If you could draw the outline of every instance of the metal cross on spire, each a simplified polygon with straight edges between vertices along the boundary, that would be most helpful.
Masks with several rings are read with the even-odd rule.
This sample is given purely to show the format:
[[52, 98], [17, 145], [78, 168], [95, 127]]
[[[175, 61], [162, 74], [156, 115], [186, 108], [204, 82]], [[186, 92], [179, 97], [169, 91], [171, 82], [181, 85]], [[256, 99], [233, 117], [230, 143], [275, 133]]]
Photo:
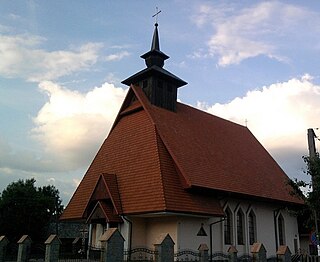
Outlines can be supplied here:
[[158, 10], [158, 7], [156, 7], [156, 12], [153, 16], [152, 14], [152, 17], [155, 17], [155, 24], [159, 23], [158, 22], [158, 16], [161, 12], [161, 10]]

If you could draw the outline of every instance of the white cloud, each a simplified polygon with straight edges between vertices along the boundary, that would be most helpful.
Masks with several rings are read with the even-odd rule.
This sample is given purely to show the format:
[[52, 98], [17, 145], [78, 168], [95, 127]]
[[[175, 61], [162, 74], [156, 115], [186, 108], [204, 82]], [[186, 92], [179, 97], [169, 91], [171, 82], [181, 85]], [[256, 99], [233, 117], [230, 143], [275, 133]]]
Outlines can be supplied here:
[[47, 81], [39, 83], [39, 88], [48, 95], [49, 100], [41, 109], [34, 119], [35, 127], [32, 131], [35, 138], [42, 143], [47, 154], [52, 155], [52, 159], [58, 163], [63, 163], [67, 169], [79, 168], [87, 165], [91, 162], [94, 155], [109, 131], [127, 91], [121, 88], [117, 88], [112, 84], [105, 83], [100, 87], [96, 87], [87, 93], [81, 93], [70, 90], [52, 82]]
[[55, 178], [51, 177], [47, 179], [47, 183], [48, 182], [52, 184], [55, 183], [56, 179], [55, 181]]
[[300, 6], [295, 6], [274, 1], [272, 2], [263, 2], [253, 6], [245, 8], [240, 7], [235, 4], [223, 5], [201, 5], [198, 9], [197, 14], [193, 16], [193, 21], [197, 26], [201, 27], [208, 24], [212, 26], [215, 32], [211, 34], [207, 43], [207, 53], [195, 51], [194, 57], [218, 57], [218, 66], [227, 66], [233, 64], [237, 64], [246, 59], [262, 55], [281, 62], [288, 62], [289, 58], [281, 54], [281, 39], [286, 38], [293, 38], [300, 41], [301, 34], [306, 35], [305, 27], [310, 23], [310, 17], [317, 17], [312, 12], [305, 9]]
[[118, 61], [130, 55], [130, 53], [126, 51], [122, 51], [120, 52], [106, 56], [105, 60], [108, 61]]
[[127, 90], [115, 87], [114, 85], [106, 83], [99, 87], [95, 87], [86, 93], [82, 93], [68, 89], [62, 86], [49, 81], [44, 81], [39, 84], [39, 89], [48, 96], [48, 100], [42, 107], [34, 118], [34, 127], [31, 131], [31, 135], [34, 140], [31, 142], [36, 142], [33, 149], [15, 149], [10, 145], [8, 141], [0, 136], [0, 171], [1, 175], [0, 192], [11, 182], [20, 179], [28, 179], [34, 177], [39, 185], [47, 185], [49, 182], [59, 188], [61, 197], [66, 201], [71, 197], [71, 192], [73, 192], [80, 181], [78, 177], [83, 175], [103, 141], [107, 136], [122, 103]]
[[[302, 164], [301, 156], [308, 154], [307, 147], [306, 130], [311, 127], [319, 127], [320, 111], [319, 105], [320, 97], [320, 86], [313, 83], [311, 76], [307, 74], [300, 79], [294, 78], [286, 82], [273, 84], [269, 86], [265, 86], [259, 90], [249, 91], [245, 97], [239, 97], [226, 104], [220, 104], [208, 105], [204, 103], [198, 103], [198, 107], [211, 113], [243, 125], [248, 121], [248, 127], [258, 139], [272, 154], [280, 163], [285, 168], [293, 167], [302, 169], [301, 162]], [[294, 172], [292, 169], [288, 172]], [[299, 170], [294, 171], [299, 173]]]
[[79, 47], [67, 51], [63, 50], [51, 51], [47, 51], [38, 47], [47, 39], [38, 36], [23, 34], [25, 35], [0, 35], [0, 53], [2, 54], [0, 62], [0, 75], [11, 78], [16, 77], [21, 77], [30, 81], [34, 81], [39, 82], [43, 80], [51, 80], [56, 79], [62, 76], [69, 75], [80, 70], [85, 70], [97, 62], [98, 56], [98, 52], [103, 45], [99, 43], [88, 43]]

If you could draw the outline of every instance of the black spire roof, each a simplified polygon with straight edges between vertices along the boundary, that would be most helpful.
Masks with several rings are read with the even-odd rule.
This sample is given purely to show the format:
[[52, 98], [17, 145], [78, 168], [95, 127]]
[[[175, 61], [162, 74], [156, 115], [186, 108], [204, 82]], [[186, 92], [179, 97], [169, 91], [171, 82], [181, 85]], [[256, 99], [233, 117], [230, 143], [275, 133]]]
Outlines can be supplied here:
[[175, 83], [178, 88], [188, 83], [174, 75], [168, 71], [162, 68], [164, 65], [164, 61], [169, 58], [166, 54], [160, 51], [159, 35], [158, 30], [158, 23], [155, 23], [155, 27], [152, 40], [151, 49], [140, 57], [146, 60], [145, 61], [147, 68], [137, 73], [122, 81], [122, 83], [129, 86], [132, 84], [136, 84], [144, 78], [148, 77], [153, 74], [158, 75], [162, 75], [166, 79], [170, 80]]
[[158, 24], [156, 22], [155, 27], [150, 51], [141, 56], [141, 58], [145, 59], [145, 60], [147, 67], [152, 67], [150, 66], [156, 65], [162, 68], [164, 64], [164, 60], [168, 59], [170, 57], [160, 51], [159, 36], [157, 26], [158, 28]]
[[176, 111], [177, 95], [177, 89], [182, 86], [187, 84], [187, 83], [168, 71], [163, 68], [165, 60], [170, 57], [160, 51], [159, 37], [158, 30], [158, 25], [156, 22], [152, 40], [151, 50], [141, 56], [145, 61], [147, 68], [144, 69], [124, 80], [122, 83], [129, 86], [132, 85], [136, 85], [140, 86], [148, 98], [151, 104], [174, 112]]

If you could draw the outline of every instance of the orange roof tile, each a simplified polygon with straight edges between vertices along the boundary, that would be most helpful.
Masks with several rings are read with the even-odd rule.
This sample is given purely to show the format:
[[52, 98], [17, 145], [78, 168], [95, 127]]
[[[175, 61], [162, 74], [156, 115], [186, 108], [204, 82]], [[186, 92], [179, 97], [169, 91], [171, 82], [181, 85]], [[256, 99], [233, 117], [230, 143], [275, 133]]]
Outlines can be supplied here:
[[131, 86], [109, 135], [101, 147], [63, 214], [61, 219], [84, 219], [87, 215], [85, 210], [94, 191], [99, 177], [103, 174], [107, 190], [114, 206], [118, 213], [129, 214], [170, 211], [212, 215], [224, 215], [217, 198], [203, 194], [196, 193], [192, 188], [201, 188], [211, 190], [215, 192], [228, 192], [265, 199], [294, 203], [302, 203], [302, 201], [291, 195], [287, 181], [287, 177], [278, 165], [247, 128], [201, 111], [180, 103], [177, 104], [177, 112], [173, 112], [151, 105], [139, 86]]
[[[150, 105], [146, 100], [142, 100], [144, 106], [148, 111], [164, 144], [168, 150], [176, 165], [179, 169], [189, 187], [198, 187], [230, 192], [287, 202], [298, 203], [303, 203], [303, 201], [290, 193], [292, 189], [288, 184], [288, 177], [271, 156], [248, 129], [248, 128], [180, 103], [177, 104], [177, 112], [173, 112], [157, 107]], [[138, 87], [132, 87], [135, 92], [139, 96], [143, 96], [143, 91]]]

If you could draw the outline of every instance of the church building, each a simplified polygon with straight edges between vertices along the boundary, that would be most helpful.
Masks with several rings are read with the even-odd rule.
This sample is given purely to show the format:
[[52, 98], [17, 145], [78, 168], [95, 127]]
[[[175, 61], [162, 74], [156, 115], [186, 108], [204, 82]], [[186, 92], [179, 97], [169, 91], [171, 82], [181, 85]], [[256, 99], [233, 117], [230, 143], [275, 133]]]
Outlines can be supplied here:
[[297, 219], [290, 210], [303, 205], [303, 201], [291, 194], [292, 190], [288, 183], [288, 177], [266, 150], [246, 127], [207, 113], [177, 101], [177, 92], [186, 82], [163, 68], [165, 60], [170, 58], [160, 50], [158, 31], [158, 26], [156, 22], [150, 51], [141, 56], [146, 61], [146, 68], [131, 76], [122, 82], [130, 87], [109, 134], [101, 146], [61, 217], [62, 220], [83, 221], [89, 225], [89, 246], [100, 247], [99, 238], [107, 228], [117, 227], [125, 239], [125, 246], [127, 250], [140, 246], [152, 248], [159, 236], [169, 233], [175, 244], [175, 251], [190, 249], [196, 250], [200, 244], [207, 244], [211, 253], [219, 251], [226, 252], [230, 245], [234, 245], [240, 254], [249, 253], [251, 245], [256, 242], [263, 243], [268, 253], [273, 256], [280, 245], [287, 245], [293, 254], [300, 248]]

